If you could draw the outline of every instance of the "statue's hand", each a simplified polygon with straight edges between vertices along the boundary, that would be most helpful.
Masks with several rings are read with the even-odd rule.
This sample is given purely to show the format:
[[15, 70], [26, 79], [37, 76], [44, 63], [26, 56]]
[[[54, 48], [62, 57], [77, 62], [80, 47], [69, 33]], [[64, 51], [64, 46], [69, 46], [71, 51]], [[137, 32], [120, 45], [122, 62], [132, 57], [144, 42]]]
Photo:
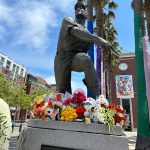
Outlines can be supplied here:
[[112, 53], [116, 53], [116, 51], [114, 47], [107, 41], [99, 37], [99, 38], [101, 42], [101, 46], [103, 46], [107, 51], [111, 51]]
[[105, 47], [109, 45], [109, 42], [108, 42], [102, 38], [97, 36], [95, 36], [95, 43], [98, 45], [104, 46]]
[[[99, 45], [105, 48], [106, 50], [111, 52], [115, 54], [116, 56], [117, 54], [118, 53], [115, 49], [109, 42], [102, 38], [98, 36], [94, 35], [92, 35], [92, 41], [96, 43], [95, 44]], [[85, 37], [87, 37], [86, 35]]]

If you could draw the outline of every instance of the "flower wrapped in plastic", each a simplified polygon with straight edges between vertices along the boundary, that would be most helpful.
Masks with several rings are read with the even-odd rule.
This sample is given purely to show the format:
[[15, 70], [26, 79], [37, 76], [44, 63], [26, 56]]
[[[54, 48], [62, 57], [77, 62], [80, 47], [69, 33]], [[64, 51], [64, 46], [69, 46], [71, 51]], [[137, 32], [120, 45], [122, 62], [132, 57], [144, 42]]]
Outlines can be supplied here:
[[67, 92], [65, 94], [59, 93], [52, 93], [48, 95], [46, 94], [43, 95], [35, 98], [34, 108], [33, 110], [34, 118], [43, 120], [48, 119], [58, 120], [71, 122], [72, 121], [85, 121], [86, 124], [90, 124], [91, 122], [95, 122], [103, 124], [106, 124], [108, 127], [110, 132], [114, 132], [115, 126], [115, 125], [119, 125], [123, 128], [125, 128], [128, 124], [128, 115], [126, 115], [125, 111], [121, 106], [114, 104], [109, 104], [107, 100], [104, 96], [105, 95], [100, 95], [96, 100], [92, 98], [86, 98], [84, 91], [80, 89], [79, 89], [75, 91], [73, 95]]
[[114, 118], [116, 126], [118, 123], [122, 128], [126, 128], [127, 127], [129, 123], [128, 116], [125, 112], [125, 111], [121, 105], [117, 105], [113, 103], [109, 105], [109, 109], [114, 110], [115, 111]]
[[52, 94], [48, 95], [45, 94], [37, 97], [35, 99], [33, 107], [34, 107], [33, 110], [33, 117], [36, 119], [40, 119], [45, 120], [49, 118], [50, 119], [55, 119], [56, 115], [58, 114], [60, 110], [63, 106], [63, 103], [59, 100], [61, 99], [57, 100], [56, 101], [56, 96], [53, 92]]
[[79, 89], [75, 91], [71, 99], [71, 102], [78, 105], [82, 105], [85, 100], [86, 102], [86, 96], [83, 90]]
[[100, 95], [96, 100], [95, 105], [99, 105], [98, 104], [102, 106], [100, 107], [108, 107], [109, 104], [107, 100], [104, 95]]

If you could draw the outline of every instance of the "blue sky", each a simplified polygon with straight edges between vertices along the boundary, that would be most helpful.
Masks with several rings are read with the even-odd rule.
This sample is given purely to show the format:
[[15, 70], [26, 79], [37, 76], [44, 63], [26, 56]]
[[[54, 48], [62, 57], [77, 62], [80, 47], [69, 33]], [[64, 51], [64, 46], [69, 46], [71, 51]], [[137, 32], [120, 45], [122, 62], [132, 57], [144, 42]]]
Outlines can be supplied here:
[[[29, 73], [40, 76], [47, 80], [50, 83], [55, 83], [54, 77], [53, 64], [55, 54], [56, 50], [58, 36], [61, 23], [64, 16], [70, 16], [74, 18], [74, 5], [76, 2], [76, 0], [0, 0], [0, 52], [1, 52], [19, 63], [24, 65]], [[116, 12], [116, 18], [114, 24], [118, 32], [118, 41], [124, 50], [129, 51], [134, 51], [134, 31], [133, 16], [133, 12], [130, 5], [131, 1], [129, 0], [115, 0], [119, 6]], [[82, 82], [84, 75], [83, 73], [73, 73], [72, 78], [72, 84], [73, 90], [79, 88], [86, 89]]]

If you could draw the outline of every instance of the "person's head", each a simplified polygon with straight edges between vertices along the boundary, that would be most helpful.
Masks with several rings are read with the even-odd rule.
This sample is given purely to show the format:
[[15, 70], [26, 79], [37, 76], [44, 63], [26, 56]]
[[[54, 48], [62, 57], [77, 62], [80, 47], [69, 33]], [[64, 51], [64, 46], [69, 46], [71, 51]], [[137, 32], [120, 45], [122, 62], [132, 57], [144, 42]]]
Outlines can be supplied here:
[[87, 12], [85, 6], [83, 2], [83, 0], [78, 0], [78, 1], [75, 6], [75, 13], [76, 19], [80, 19], [85, 21], [87, 18]]

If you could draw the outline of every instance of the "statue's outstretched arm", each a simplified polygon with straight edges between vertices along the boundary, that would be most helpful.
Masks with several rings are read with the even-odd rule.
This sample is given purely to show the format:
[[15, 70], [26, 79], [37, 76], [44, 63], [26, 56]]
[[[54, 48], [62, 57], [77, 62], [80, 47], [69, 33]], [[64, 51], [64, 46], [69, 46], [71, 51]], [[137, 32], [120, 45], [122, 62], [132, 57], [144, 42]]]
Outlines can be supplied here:
[[109, 50], [110, 50], [115, 53], [116, 53], [116, 52], [110, 43], [102, 38], [92, 34], [88, 31], [79, 27], [74, 21], [71, 17], [65, 17], [63, 20], [62, 25], [65, 32], [70, 32], [68, 33], [84, 41], [89, 42], [93, 42], [98, 45], [102, 46]]
[[100, 37], [97, 36], [92, 34], [88, 31], [77, 27], [75, 26], [76, 27], [71, 27], [69, 30], [70, 34], [82, 40], [89, 42], [93, 42], [98, 45], [102, 46], [109, 50], [110, 50], [114, 53], [116, 53], [116, 51], [109, 42]]
[[71, 35], [73, 35], [78, 38], [87, 42], [93, 42], [97, 44], [97, 45], [101, 45], [104, 46], [110, 43], [107, 42], [107, 41], [97, 36], [92, 34], [86, 30], [76, 27], [72, 27], [69, 32], [70, 32]]

